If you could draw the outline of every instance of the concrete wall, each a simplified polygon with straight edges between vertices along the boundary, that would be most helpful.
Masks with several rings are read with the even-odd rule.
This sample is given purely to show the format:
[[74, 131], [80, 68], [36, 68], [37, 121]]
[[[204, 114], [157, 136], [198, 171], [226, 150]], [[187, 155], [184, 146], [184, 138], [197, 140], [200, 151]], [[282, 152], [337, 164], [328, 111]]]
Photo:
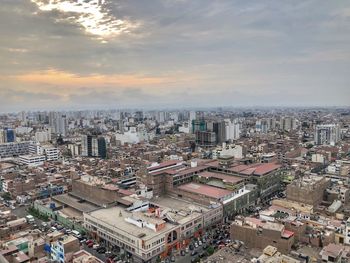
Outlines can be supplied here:
[[230, 230], [231, 236], [230, 234], [232, 240], [240, 240], [244, 242], [247, 247], [252, 248], [257, 248], [264, 249], [268, 245], [274, 246], [281, 252], [285, 254], [289, 253], [294, 242], [294, 237], [288, 238], [290, 239], [285, 239], [281, 238], [281, 233], [278, 231], [263, 229], [261, 233], [257, 228], [253, 228], [232, 224]]

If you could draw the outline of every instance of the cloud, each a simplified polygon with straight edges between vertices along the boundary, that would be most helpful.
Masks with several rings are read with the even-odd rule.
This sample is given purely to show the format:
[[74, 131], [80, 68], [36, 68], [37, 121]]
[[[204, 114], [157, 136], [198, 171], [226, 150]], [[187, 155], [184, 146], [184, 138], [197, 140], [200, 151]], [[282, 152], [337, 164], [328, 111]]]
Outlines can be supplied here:
[[[281, 1], [277, 0], [261, 1], [225, 0], [221, 1], [203, 0], [181, 1], [159, 0], [146, 1], [48, 0], [2, 1], [0, 8], [0, 91], [6, 91], [3, 96], [10, 96], [8, 101], [2, 98], [0, 108], [72, 107], [106, 107], [120, 105], [150, 105], [161, 106], [232, 104], [258, 105], [263, 104], [279, 104], [340, 105], [349, 104], [349, 96], [350, 40], [349, 1]], [[19, 96], [21, 103], [7, 103], [14, 100], [9, 91]]]
[[63, 14], [61, 17], [57, 19], [57, 22], [66, 21], [79, 24], [87, 33], [104, 38], [114, 37], [124, 33], [130, 33], [131, 30], [139, 26], [136, 22], [132, 22], [125, 19], [117, 19], [112, 13], [111, 15], [105, 0], [88, 0], [90, 1], [82, 0], [75, 1], [63, 0], [30, 0], [36, 4], [41, 11], [48, 12], [57, 11]]

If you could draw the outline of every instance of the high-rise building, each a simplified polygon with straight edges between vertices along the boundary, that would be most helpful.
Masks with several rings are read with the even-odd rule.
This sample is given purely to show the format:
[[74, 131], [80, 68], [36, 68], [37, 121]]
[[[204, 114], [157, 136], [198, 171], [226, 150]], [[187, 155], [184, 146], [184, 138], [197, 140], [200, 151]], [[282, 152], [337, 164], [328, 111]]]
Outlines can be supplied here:
[[15, 142], [15, 132], [14, 130], [9, 128], [5, 128], [3, 131], [3, 138], [5, 139], [3, 139], [5, 143]]
[[296, 128], [296, 122], [295, 118], [289, 117], [285, 117], [281, 119], [281, 124], [280, 122], [281, 128], [282, 130], [287, 131], [295, 130]]
[[323, 125], [317, 125], [315, 131], [314, 140], [316, 145], [331, 145], [333, 146], [340, 141], [340, 130], [339, 125], [335, 124], [325, 124]]
[[97, 157], [106, 158], [107, 156], [107, 150], [105, 138], [101, 136], [100, 137], [89, 135], [83, 135], [82, 138], [82, 156], [93, 157]]
[[49, 131], [37, 131], [35, 134], [35, 141], [38, 142], [47, 142], [51, 140], [51, 132]]
[[67, 119], [66, 115], [63, 115], [59, 114], [57, 119], [56, 120], [56, 133], [62, 135], [62, 136], [66, 136], [67, 130]]

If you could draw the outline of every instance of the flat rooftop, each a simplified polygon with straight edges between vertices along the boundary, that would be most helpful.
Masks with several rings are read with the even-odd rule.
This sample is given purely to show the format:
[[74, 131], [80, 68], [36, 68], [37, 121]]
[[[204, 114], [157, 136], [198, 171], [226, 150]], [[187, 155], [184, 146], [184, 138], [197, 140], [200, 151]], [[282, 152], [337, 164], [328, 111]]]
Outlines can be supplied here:
[[94, 205], [86, 202], [81, 202], [81, 200], [70, 195], [66, 194], [61, 194], [63, 195], [57, 195], [52, 197], [52, 199], [60, 203], [65, 204], [81, 212], [87, 212], [93, 210], [97, 208], [98, 207]]
[[[169, 223], [165, 223], [165, 227], [157, 232], [154, 231], [146, 227], [141, 228], [124, 220], [128, 217], [133, 218], [133, 213], [127, 211], [121, 207], [116, 206], [109, 208], [104, 208], [86, 213], [97, 220], [97, 222], [102, 222], [113, 227], [117, 229], [121, 232], [124, 232], [135, 237], [136, 238], [140, 238], [144, 240], [148, 240], [153, 238], [161, 234], [169, 232], [173, 229], [176, 229], [178, 226]], [[136, 219], [138, 214], [135, 214]]]
[[237, 176], [221, 174], [222, 173], [211, 172], [205, 171], [198, 174], [199, 177], [204, 177], [208, 179], [215, 179], [222, 180], [222, 181], [234, 184], [238, 183], [244, 180], [243, 178]]
[[267, 174], [276, 170], [280, 168], [282, 166], [281, 165], [273, 163], [255, 163], [257, 164], [245, 165], [237, 165], [233, 166], [228, 170], [235, 172], [239, 174], [246, 175], [252, 175], [261, 176]]
[[150, 202], [162, 208], [163, 210], [167, 209], [171, 210], [168, 213], [175, 221], [181, 224], [183, 224], [191, 220], [200, 216], [201, 216], [201, 214], [206, 212], [210, 210], [211, 209], [207, 206], [195, 203], [180, 199], [176, 199], [171, 197], [160, 197], [156, 198], [153, 198]]
[[194, 183], [187, 183], [189, 184], [185, 184], [178, 187], [178, 189], [188, 192], [194, 193], [206, 196], [213, 198], [219, 199], [227, 196], [232, 194], [232, 191], [202, 184]]

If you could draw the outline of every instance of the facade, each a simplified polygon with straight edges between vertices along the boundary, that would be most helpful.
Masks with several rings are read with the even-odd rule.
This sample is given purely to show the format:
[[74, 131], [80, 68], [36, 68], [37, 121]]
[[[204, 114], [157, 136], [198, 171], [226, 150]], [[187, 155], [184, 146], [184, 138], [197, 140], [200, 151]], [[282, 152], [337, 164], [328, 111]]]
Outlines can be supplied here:
[[51, 132], [49, 131], [37, 131], [35, 134], [35, 141], [37, 142], [44, 143], [42, 142], [47, 142], [51, 141]]
[[24, 155], [29, 154], [29, 145], [33, 142], [27, 141], [25, 142], [20, 142], [14, 143], [16, 142], [0, 144], [0, 158], [8, 158], [17, 157], [20, 155]]
[[287, 199], [292, 201], [306, 204], [311, 205], [315, 207], [322, 202], [325, 191], [330, 185], [330, 180], [322, 176], [305, 176], [305, 177], [296, 181], [292, 183], [287, 186], [286, 193]]
[[39, 143], [33, 143], [29, 145], [29, 153], [32, 155], [38, 155], [45, 156], [45, 159], [48, 161], [53, 161], [58, 160], [59, 155], [59, 151], [58, 148], [54, 147], [51, 145], [42, 145]]
[[314, 140], [316, 145], [331, 145], [333, 146], [339, 142], [340, 138], [340, 130], [339, 125], [335, 124], [325, 124], [323, 125], [317, 125], [315, 129], [315, 131]]
[[289, 231], [285, 229], [285, 226], [279, 223], [271, 222], [267, 222], [263, 220], [258, 219], [249, 217], [238, 217], [231, 225], [230, 231], [232, 240], [239, 240], [244, 242], [247, 247], [252, 248], [258, 248], [262, 249], [269, 245], [274, 246], [283, 253], [288, 254], [291, 250], [291, 248], [294, 243], [294, 232]]
[[106, 158], [107, 156], [106, 142], [104, 137], [100, 137], [89, 135], [83, 135], [82, 138], [82, 156], [91, 157], [95, 157]]
[[8, 143], [15, 142], [15, 131], [14, 129], [6, 128], [3, 131], [3, 139], [4, 143]]
[[196, 144], [202, 147], [212, 147], [216, 145], [217, 137], [215, 132], [209, 131], [197, 131], [195, 132], [196, 140]]
[[84, 224], [87, 230], [112, 245], [122, 248], [134, 257], [134, 262], [155, 262], [160, 255], [169, 248], [179, 243], [180, 235], [180, 226], [168, 223], [159, 217], [147, 217], [141, 213], [131, 213], [120, 207], [111, 207], [113, 208], [102, 209], [86, 213], [84, 213]]
[[30, 166], [38, 166], [43, 165], [46, 159], [47, 158], [43, 155], [23, 155], [19, 156], [19, 162], [22, 164]]
[[[142, 207], [138, 205], [139, 209], [135, 209], [135, 205], [132, 205], [127, 208], [116, 206], [84, 213], [84, 224], [87, 229], [97, 237], [109, 246], [116, 246], [126, 250], [129, 254], [133, 255], [134, 262], [156, 262], [159, 257], [164, 258], [174, 248], [179, 249], [188, 245], [192, 238], [200, 236], [206, 227], [222, 222], [222, 214], [223, 212], [221, 204], [213, 204], [209, 206], [205, 206], [177, 198], [166, 197], [150, 199], [148, 206]], [[134, 199], [130, 196], [123, 199], [130, 201]]]
[[67, 258], [67, 254], [70, 253], [72, 254], [80, 250], [80, 245], [79, 241], [76, 237], [72, 236], [62, 236], [64, 237], [58, 239], [58, 241], [54, 242], [51, 246], [51, 259], [55, 262], [63, 263], [68, 261]]

